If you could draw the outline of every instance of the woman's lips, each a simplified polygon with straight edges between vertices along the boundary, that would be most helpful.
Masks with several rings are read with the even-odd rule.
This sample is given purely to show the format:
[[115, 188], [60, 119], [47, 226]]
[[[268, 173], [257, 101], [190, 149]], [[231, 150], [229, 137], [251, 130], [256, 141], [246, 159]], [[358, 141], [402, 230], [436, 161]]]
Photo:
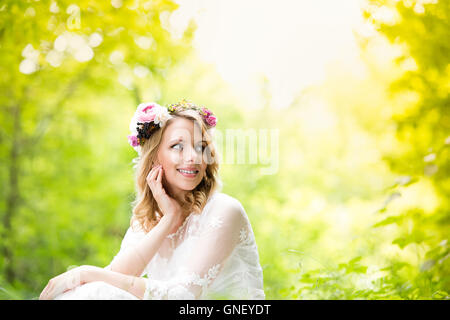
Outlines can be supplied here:
[[194, 173], [189, 173], [180, 171], [180, 169], [177, 169], [178, 172], [184, 176], [190, 178], [195, 178], [197, 176], [198, 172], [198, 171]]

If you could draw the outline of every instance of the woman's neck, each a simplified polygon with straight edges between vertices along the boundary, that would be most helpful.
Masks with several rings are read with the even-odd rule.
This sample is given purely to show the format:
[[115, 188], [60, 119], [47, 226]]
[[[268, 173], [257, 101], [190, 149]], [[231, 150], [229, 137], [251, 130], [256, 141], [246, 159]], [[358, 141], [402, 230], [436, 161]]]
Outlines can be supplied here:
[[186, 191], [175, 191], [170, 188], [166, 188], [166, 193], [167, 191], [168, 196], [176, 200], [182, 207], [185, 202], [185, 199]]

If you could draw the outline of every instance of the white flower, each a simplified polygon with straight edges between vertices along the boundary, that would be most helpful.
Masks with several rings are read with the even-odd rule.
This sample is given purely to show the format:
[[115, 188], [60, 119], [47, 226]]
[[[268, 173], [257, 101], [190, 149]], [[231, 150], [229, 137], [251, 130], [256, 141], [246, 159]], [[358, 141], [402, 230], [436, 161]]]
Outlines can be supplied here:
[[[132, 136], [138, 136], [137, 125], [138, 122], [152, 122], [160, 125], [158, 126], [163, 127], [167, 121], [172, 117], [169, 113], [166, 107], [163, 107], [158, 104], [154, 102], [146, 102], [139, 104], [130, 122], [129, 129]], [[133, 148], [138, 152], [140, 156], [141, 149], [140, 145]]]
[[131, 133], [136, 136], [138, 133], [136, 127], [137, 129], [137, 113], [136, 111], [130, 122], [130, 124], [129, 128]]
[[158, 107], [156, 108], [155, 113], [154, 123], [157, 124], [159, 124], [160, 127], [163, 127], [168, 120], [172, 118], [167, 109], [167, 108], [158, 106], [160, 107]]

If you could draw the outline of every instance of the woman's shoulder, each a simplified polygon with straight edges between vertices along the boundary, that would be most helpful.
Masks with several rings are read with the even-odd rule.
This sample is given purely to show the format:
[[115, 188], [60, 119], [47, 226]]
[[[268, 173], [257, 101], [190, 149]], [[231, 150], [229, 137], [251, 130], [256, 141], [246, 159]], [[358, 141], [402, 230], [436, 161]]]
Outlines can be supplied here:
[[224, 205], [228, 207], [243, 209], [243, 207], [240, 201], [236, 198], [230, 195], [220, 191], [216, 191], [214, 194], [213, 193], [207, 201], [212, 203], [210, 204], [219, 205]]
[[207, 212], [213, 213], [214, 212], [218, 213], [219, 212], [226, 212], [238, 214], [245, 217], [247, 216], [244, 208], [240, 201], [236, 198], [228, 194], [218, 191], [209, 197], [207, 205]]

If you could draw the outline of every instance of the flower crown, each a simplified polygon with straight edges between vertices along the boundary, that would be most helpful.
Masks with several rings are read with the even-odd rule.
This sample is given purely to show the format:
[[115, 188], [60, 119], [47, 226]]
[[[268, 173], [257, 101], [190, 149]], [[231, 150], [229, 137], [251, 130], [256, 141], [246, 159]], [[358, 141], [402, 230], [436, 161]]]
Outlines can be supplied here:
[[154, 102], [147, 102], [139, 104], [135, 113], [130, 123], [130, 130], [132, 134], [128, 136], [129, 144], [140, 154], [140, 148], [144, 143], [156, 130], [163, 127], [169, 119], [173, 118], [172, 114], [179, 111], [186, 110], [195, 110], [201, 115], [208, 128], [216, 127], [217, 119], [210, 110], [204, 107], [196, 105], [184, 99], [177, 103], [168, 105], [167, 107], [161, 106]]

